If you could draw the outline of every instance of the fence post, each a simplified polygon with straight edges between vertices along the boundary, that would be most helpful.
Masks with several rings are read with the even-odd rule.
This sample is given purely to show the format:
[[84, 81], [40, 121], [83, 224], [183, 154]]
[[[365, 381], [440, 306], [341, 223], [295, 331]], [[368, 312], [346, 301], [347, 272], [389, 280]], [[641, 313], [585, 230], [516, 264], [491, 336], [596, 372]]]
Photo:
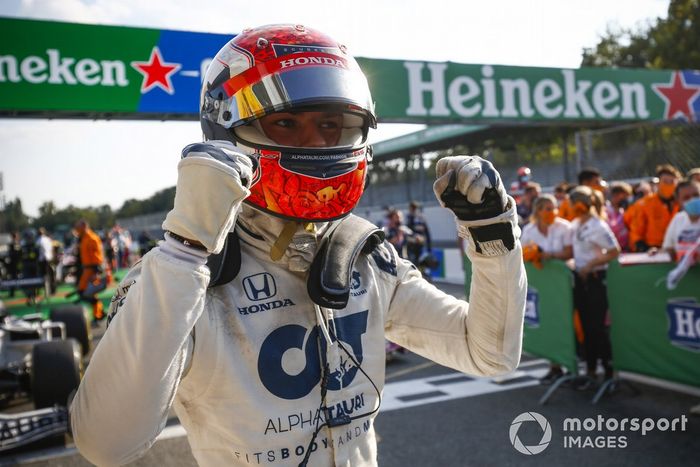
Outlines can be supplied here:
[[424, 152], [422, 148], [420, 148], [418, 153], [418, 157], [419, 167], [418, 166], [419, 174], [419, 186], [420, 192], [418, 195], [421, 202], [426, 202], [426, 191], [425, 182], [426, 176], [424, 166]]
[[568, 132], [564, 131], [562, 139], [563, 139], [563, 164], [564, 180], [569, 183], [570, 180], [570, 172], [568, 140]]
[[581, 160], [584, 150], [582, 138], [581, 131], [575, 133], [576, 154], [575, 163], [576, 173], [580, 173], [582, 166]]
[[585, 137], [586, 141], [585, 140], [586, 150], [586, 166], [592, 165], [594, 157], [593, 140], [593, 134], [591, 130], [587, 130], [585, 133]]

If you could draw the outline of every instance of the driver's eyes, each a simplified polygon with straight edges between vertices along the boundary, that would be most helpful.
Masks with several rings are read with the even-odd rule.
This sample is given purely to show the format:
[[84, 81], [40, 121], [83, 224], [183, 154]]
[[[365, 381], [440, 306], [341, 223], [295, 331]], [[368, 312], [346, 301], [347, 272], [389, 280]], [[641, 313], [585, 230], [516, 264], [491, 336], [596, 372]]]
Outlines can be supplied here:
[[292, 119], [279, 119], [274, 122], [274, 125], [284, 128], [291, 128], [295, 125]]

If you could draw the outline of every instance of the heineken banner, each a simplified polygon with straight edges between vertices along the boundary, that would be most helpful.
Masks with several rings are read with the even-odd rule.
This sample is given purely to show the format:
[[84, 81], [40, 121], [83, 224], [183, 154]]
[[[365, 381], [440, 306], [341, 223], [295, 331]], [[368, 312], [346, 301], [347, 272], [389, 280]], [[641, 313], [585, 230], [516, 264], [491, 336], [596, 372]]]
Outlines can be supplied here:
[[613, 351], [613, 363], [615, 368], [700, 387], [700, 266], [692, 267], [674, 291], [666, 290], [666, 276], [676, 264], [635, 265], [622, 267], [616, 262], [609, 267], [607, 280], [611, 321], [611, 336]]
[[573, 317], [573, 295], [572, 272], [563, 261], [556, 260], [544, 261], [542, 269], [536, 269], [530, 261], [525, 263], [528, 281], [528, 290], [524, 324], [523, 350], [532, 355], [546, 358], [565, 367], [573, 374], [577, 374], [577, 363]]
[[700, 122], [700, 71], [675, 71], [589, 68], [575, 69], [562, 69], [424, 62], [414, 61], [361, 59], [360, 64], [368, 77], [381, 119], [387, 121], [439, 123], [458, 121], [489, 123], [528, 122], [570, 123], [684, 119]]
[[164, 30], [90, 25], [0, 18], [0, 113], [5, 115], [72, 116], [91, 118], [154, 118], [197, 119], [201, 78], [212, 57], [233, 36]]
[[[44, 116], [51, 117], [196, 119], [201, 78], [213, 56], [233, 35], [203, 33], [0, 18], [0, 116]], [[373, 59], [358, 59], [368, 77], [380, 120], [386, 122], [432, 123], [471, 122], [490, 124], [530, 123], [575, 124], [684, 118], [700, 122], [700, 73], [691, 71], [608, 69], [559, 69]]]

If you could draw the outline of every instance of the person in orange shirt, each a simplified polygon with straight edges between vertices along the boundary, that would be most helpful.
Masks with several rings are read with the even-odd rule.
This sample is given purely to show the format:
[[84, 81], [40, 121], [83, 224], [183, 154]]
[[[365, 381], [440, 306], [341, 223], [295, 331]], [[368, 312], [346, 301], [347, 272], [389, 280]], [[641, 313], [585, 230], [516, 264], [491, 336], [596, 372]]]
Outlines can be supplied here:
[[567, 182], [563, 181], [556, 185], [553, 191], [553, 194], [557, 202], [557, 210], [561, 204], [567, 200], [568, 192], [572, 188]]
[[635, 237], [636, 233], [632, 231], [632, 226], [639, 213], [640, 208], [643, 203], [645, 198], [653, 192], [650, 182], [642, 181], [634, 187], [634, 199], [625, 212], [624, 211], [623, 220], [629, 232], [628, 247], [631, 251], [636, 251], [636, 243], [641, 239]]
[[630, 238], [637, 252], [643, 252], [652, 247], [658, 248], [662, 246], [665, 232], [672, 218], [678, 210], [678, 204], [675, 199], [674, 192], [681, 175], [677, 169], [668, 163], [656, 167], [656, 174], [659, 179], [658, 189], [656, 193], [651, 194], [643, 198], [632, 221]]
[[75, 224], [75, 229], [78, 235], [79, 241], [79, 252], [81, 267], [81, 272], [78, 284], [78, 291], [82, 300], [84, 300], [92, 304], [93, 312], [93, 317], [96, 322], [101, 320], [105, 317], [102, 303], [97, 297], [97, 293], [101, 287], [104, 257], [101, 239], [90, 227], [86, 220], [82, 219]]

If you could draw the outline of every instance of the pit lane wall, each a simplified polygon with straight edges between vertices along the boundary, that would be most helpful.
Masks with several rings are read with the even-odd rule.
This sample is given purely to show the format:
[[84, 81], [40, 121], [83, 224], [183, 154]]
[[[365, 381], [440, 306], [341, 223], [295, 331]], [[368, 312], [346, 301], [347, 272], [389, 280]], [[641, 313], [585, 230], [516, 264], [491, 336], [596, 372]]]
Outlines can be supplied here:
[[[200, 80], [215, 54], [235, 34], [222, 34], [0, 18], [0, 116], [12, 117], [170, 119], [198, 120]], [[368, 77], [380, 121], [438, 124], [455, 122], [494, 124], [592, 124], [668, 120], [679, 118], [700, 122], [700, 73], [689, 70], [660, 70], [587, 68], [565, 69], [360, 58], [358, 62]], [[318, 66], [314, 61], [300, 57], [290, 67]]]
[[[693, 265], [674, 291], [666, 289], [666, 276], [676, 265], [671, 263], [657, 264], [639, 264], [622, 266], [617, 260], [610, 265], [607, 276], [611, 338], [614, 368], [619, 371], [625, 371], [700, 388], [700, 265]], [[545, 262], [541, 270], [526, 262], [529, 287], [525, 317], [523, 349], [528, 353], [557, 362], [570, 369], [576, 360], [573, 315], [572, 273], [564, 263], [555, 260]], [[468, 295], [471, 281], [471, 266], [465, 256], [466, 290]]]

